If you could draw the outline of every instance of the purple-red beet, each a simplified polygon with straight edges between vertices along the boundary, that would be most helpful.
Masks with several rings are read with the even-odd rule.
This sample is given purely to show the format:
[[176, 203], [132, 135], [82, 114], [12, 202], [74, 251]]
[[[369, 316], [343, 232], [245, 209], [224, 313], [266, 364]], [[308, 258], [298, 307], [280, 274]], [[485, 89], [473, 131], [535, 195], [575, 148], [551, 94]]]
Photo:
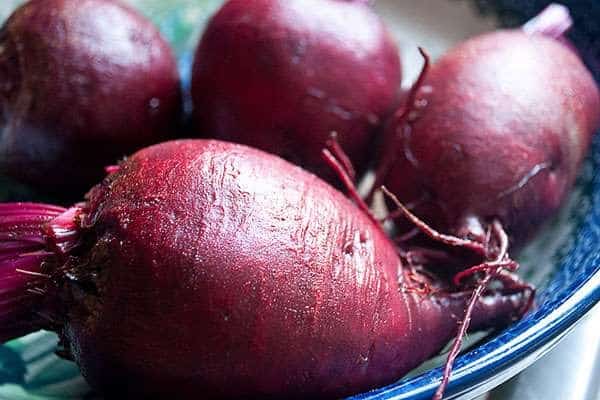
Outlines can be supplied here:
[[250, 145], [278, 155], [311, 171], [332, 183], [336, 177], [320, 157], [321, 150], [334, 131], [337, 136], [337, 140], [359, 172], [364, 171], [369, 159], [375, 133], [381, 121], [392, 108], [400, 85], [401, 70], [397, 48], [381, 21], [363, 0], [229, 0], [218, 12], [209, 23], [197, 50], [193, 67], [192, 90], [195, 120], [201, 134]]
[[[379, 177], [403, 202], [413, 204], [415, 213], [440, 230], [482, 241], [489, 224], [495, 219], [499, 219], [509, 234], [514, 245], [520, 247], [542, 223], [556, 212], [572, 185], [600, 119], [600, 100], [597, 85], [575, 52], [557, 40], [569, 23], [564, 24], [564, 14], [547, 13], [527, 27], [528, 33], [518, 30], [489, 33], [467, 41], [449, 52], [431, 67], [406, 118], [397, 118], [388, 126], [386, 146], [391, 149], [396, 142], [395, 154], [397, 158], [385, 177]], [[538, 35], [534, 25], [540, 25]]]
[[80, 196], [83, 191], [102, 178], [104, 166], [141, 147], [164, 140], [178, 121], [180, 109], [179, 77], [174, 58], [169, 46], [152, 23], [138, 13], [117, 1], [107, 0], [32, 0], [15, 11], [0, 31], [0, 173], [40, 189]]
[[[315, 176], [272, 155], [240, 145], [223, 142], [198, 140], [169, 142], [138, 151], [90, 192], [87, 201], [68, 210], [37, 204], [0, 204], [0, 341], [43, 327], [59, 332], [65, 354], [73, 357], [92, 386], [103, 393], [160, 398], [195, 399], [201, 397], [273, 397], [341, 396], [391, 382], [437, 352], [454, 334], [470, 293], [423, 293], [416, 291], [385, 233], [339, 192]], [[504, 295], [496, 291], [475, 304], [473, 326], [479, 328], [502, 325], [520, 316], [528, 299], [524, 293]]]

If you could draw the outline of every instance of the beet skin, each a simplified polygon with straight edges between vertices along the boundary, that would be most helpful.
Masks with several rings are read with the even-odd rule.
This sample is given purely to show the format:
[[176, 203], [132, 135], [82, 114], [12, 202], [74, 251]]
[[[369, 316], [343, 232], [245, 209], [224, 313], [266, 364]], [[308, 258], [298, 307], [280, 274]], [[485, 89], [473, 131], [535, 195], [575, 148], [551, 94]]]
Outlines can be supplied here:
[[0, 131], [0, 173], [30, 185], [35, 189], [79, 196], [87, 189], [102, 178], [105, 166], [143, 146], [164, 140], [178, 122], [180, 107], [179, 76], [171, 50], [156, 28], [140, 14], [116, 1], [106, 0], [32, 0], [15, 11], [0, 30]]
[[452, 50], [432, 66], [417, 94], [413, 110], [406, 120], [395, 120], [388, 126], [386, 148], [398, 143], [395, 163], [385, 179], [385, 185], [407, 204], [418, 204], [413, 212], [437, 228], [461, 236], [470, 236], [480, 239], [489, 223], [496, 218], [501, 221], [516, 247], [521, 246], [541, 224], [557, 211], [572, 185], [600, 119], [600, 103], [598, 89], [592, 77], [575, 53], [558, 41], [544, 36], [515, 30], [490, 33], [472, 39]]
[[364, 171], [369, 159], [375, 133], [381, 121], [393, 107], [401, 79], [401, 70], [397, 48], [381, 21], [363, 0], [229, 0], [212, 18], [198, 46], [193, 67], [192, 88], [195, 120], [200, 134], [246, 144], [276, 154], [313, 172], [331, 182], [337, 182], [336, 177], [321, 158], [321, 151], [333, 132], [358, 171]]
[[[21, 333], [29, 308], [13, 309], [28, 296], [45, 293], [37, 309], [61, 336], [64, 352], [74, 357], [91, 386], [104, 394], [134, 398], [279, 397], [340, 397], [394, 381], [438, 351], [456, 333], [457, 321], [470, 297], [470, 292], [425, 294], [411, 289], [396, 250], [380, 228], [340, 193], [315, 176], [272, 155], [240, 145], [223, 142], [195, 140], [163, 143], [140, 151], [121, 164], [119, 169], [92, 190], [86, 203], [70, 209], [56, 218], [56, 207], [27, 204], [0, 205], [1, 250], [24, 252], [20, 257], [1, 259], [0, 341]], [[501, 295], [496, 292], [485, 297], [475, 306], [473, 328], [499, 326], [519, 317], [527, 298], [522, 294]], [[16, 275], [35, 280], [40, 288], [25, 293], [7, 284], [16, 264], [35, 273]], [[35, 250], [34, 227], [41, 222], [52, 257]], [[51, 278], [43, 285], [40, 281], [40, 256], [46, 261], [41, 270]], [[31, 330], [41, 325], [31, 317]]]

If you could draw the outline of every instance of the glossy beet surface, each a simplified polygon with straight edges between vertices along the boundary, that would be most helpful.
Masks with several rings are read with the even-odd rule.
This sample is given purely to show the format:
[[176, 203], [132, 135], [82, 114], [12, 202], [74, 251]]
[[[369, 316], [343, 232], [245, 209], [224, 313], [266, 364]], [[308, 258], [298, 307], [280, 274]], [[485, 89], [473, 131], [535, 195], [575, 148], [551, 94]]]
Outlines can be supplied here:
[[164, 140], [178, 122], [180, 105], [179, 77], [171, 50], [156, 28], [140, 14], [116, 1], [106, 0], [32, 0], [15, 11], [0, 32], [0, 172], [39, 189], [70, 193], [77, 198], [104, 175], [103, 167], [141, 147]]
[[314, 172], [329, 181], [335, 181], [334, 175], [321, 159], [320, 152], [332, 132], [336, 132], [338, 140], [358, 170], [363, 170], [367, 164], [377, 127], [393, 105], [401, 77], [398, 50], [381, 21], [364, 1], [322, 0], [229, 0], [210, 21], [197, 50], [193, 69], [192, 86], [195, 119], [201, 135], [247, 144], [273, 153]]
[[[0, 310], [0, 341], [23, 333], [25, 315], [32, 314], [29, 329], [44, 327], [57, 331], [63, 340], [63, 354], [71, 355], [90, 384], [99, 391], [114, 397], [195, 399], [199, 397], [333, 397], [358, 392], [394, 381], [440, 350], [453, 335], [471, 292], [427, 294], [413, 290], [392, 244], [375, 224], [345, 197], [317, 177], [274, 156], [244, 146], [222, 142], [197, 140], [165, 143], [137, 152], [91, 192], [88, 201], [57, 215], [55, 206], [23, 204], [0, 205], [0, 247], [7, 255], [16, 249], [27, 254], [0, 259], [0, 286], [4, 306]], [[472, 328], [501, 327], [521, 315], [527, 300], [523, 294], [491, 293], [476, 304]], [[39, 292], [37, 313], [20, 304], [29, 297], [33, 302]], [[35, 241], [35, 223], [42, 223], [45, 240]], [[27, 270], [12, 287], [15, 264]], [[31, 292], [23, 292], [23, 277], [30, 277]], [[45, 243], [51, 254], [34, 251]], [[46, 324], [38, 322], [39, 315], [45, 315]], [[40, 257], [48, 257], [40, 268]]]
[[387, 132], [388, 146], [397, 139], [397, 158], [384, 183], [405, 202], [416, 204], [415, 213], [438, 228], [456, 234], [481, 236], [486, 225], [494, 218], [500, 218], [516, 246], [521, 246], [540, 224], [556, 212], [572, 185], [600, 118], [600, 102], [597, 87], [591, 76], [574, 52], [555, 40], [537, 35], [528, 35], [520, 31], [501, 31], [474, 38], [452, 50], [432, 66], [416, 98], [415, 107], [405, 121], [392, 121]]

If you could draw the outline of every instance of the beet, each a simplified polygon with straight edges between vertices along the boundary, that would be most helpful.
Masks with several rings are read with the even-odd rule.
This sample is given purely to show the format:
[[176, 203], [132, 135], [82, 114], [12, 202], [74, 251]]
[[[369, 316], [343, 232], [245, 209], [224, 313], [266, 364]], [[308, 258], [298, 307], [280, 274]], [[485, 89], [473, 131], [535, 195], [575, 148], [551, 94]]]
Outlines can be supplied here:
[[[600, 119], [600, 99], [598, 89], [592, 77], [573, 50], [559, 41], [560, 35], [550, 26], [565, 16], [552, 7], [544, 16], [528, 26], [528, 33], [518, 30], [492, 32], [469, 40], [450, 51], [431, 67], [416, 95], [411, 112], [393, 120], [388, 127], [384, 147], [393, 148], [395, 160], [391, 168], [380, 176], [381, 181], [406, 204], [412, 204], [414, 213], [438, 229], [462, 237], [485, 241], [485, 232], [493, 220], [498, 219], [509, 234], [514, 248], [522, 246], [542, 224], [558, 210], [574, 181]], [[543, 34], [534, 33], [536, 23]], [[558, 23], [559, 30], [567, 25]]]
[[103, 167], [141, 147], [164, 140], [178, 122], [180, 107], [179, 76], [171, 49], [151, 22], [135, 11], [116, 1], [106, 0], [33, 0], [18, 8], [0, 30], [0, 168], [0, 173], [44, 191], [79, 196], [104, 175]]
[[[4, 340], [43, 327], [59, 332], [63, 355], [73, 357], [91, 386], [108, 395], [150, 398], [194, 399], [208, 397], [324, 397], [341, 396], [392, 382], [438, 351], [456, 333], [457, 319], [469, 301], [470, 292], [422, 292], [414, 289], [415, 272], [407, 273], [384, 231], [340, 193], [315, 176], [272, 155], [240, 145], [215, 141], [194, 140], [163, 143], [137, 152], [89, 193], [87, 201], [66, 210], [42, 204], [0, 204], [0, 340]], [[528, 301], [526, 294], [494, 290], [474, 305], [473, 328], [500, 327], [521, 315]]]
[[341, 146], [359, 172], [364, 170], [371, 156], [370, 152], [377, 129], [393, 106], [402, 79], [397, 47], [381, 21], [364, 1], [326, 0], [231, 0], [226, 2], [209, 23], [197, 49], [193, 68], [192, 87], [195, 120], [200, 134], [246, 144], [276, 154], [313, 172], [331, 182], [337, 182], [333, 173], [320, 157], [321, 150], [334, 131]]

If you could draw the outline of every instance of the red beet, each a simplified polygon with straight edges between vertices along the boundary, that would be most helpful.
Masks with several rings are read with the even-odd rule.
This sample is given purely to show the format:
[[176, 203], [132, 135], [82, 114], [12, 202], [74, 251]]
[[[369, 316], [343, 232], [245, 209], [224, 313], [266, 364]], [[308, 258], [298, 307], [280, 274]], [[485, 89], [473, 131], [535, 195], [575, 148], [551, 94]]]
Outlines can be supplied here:
[[[121, 164], [119, 169], [91, 191], [87, 201], [66, 211], [49, 206], [30, 204], [0, 204], [0, 339], [4, 340], [43, 326], [60, 333], [65, 354], [73, 356], [90, 384], [101, 392], [123, 396], [192, 399], [208, 397], [319, 397], [344, 395], [391, 382], [437, 352], [455, 334], [458, 316], [464, 309], [470, 293], [421, 293], [415, 290], [392, 245], [381, 229], [339, 192], [311, 174], [276, 157], [251, 148], [226, 142], [196, 140], [163, 143], [140, 151]], [[476, 303], [473, 324], [477, 328], [503, 325], [522, 314], [527, 295], [492, 292]]]
[[376, 130], [393, 105], [402, 78], [397, 47], [380, 20], [364, 1], [323, 0], [229, 0], [211, 20], [198, 47], [193, 68], [192, 89], [195, 119], [200, 133], [253, 146], [278, 155], [311, 171], [331, 182], [336, 181], [333, 173], [320, 158], [320, 153], [333, 132], [337, 132], [337, 139], [358, 171], [363, 171], [369, 159], [370, 151]]
[[37, 189], [76, 193], [77, 198], [104, 175], [103, 167], [141, 147], [164, 140], [178, 121], [180, 106], [179, 76], [172, 52], [156, 28], [140, 14], [116, 1], [106, 0], [32, 0], [15, 11], [0, 30], [0, 130], [0, 173], [29, 184]]
[[[449, 52], [432, 66], [416, 96], [413, 108], [407, 117], [394, 120], [388, 128], [386, 147], [395, 148], [396, 161], [383, 179], [385, 185], [405, 203], [415, 205], [414, 212], [440, 230], [482, 241], [486, 229], [494, 219], [499, 219], [517, 247], [522, 246], [537, 228], [557, 211], [572, 185], [600, 119], [600, 101], [598, 89], [592, 77], [575, 53], [557, 40], [538, 34], [527, 34], [520, 30], [492, 32], [469, 40]], [[542, 31], [556, 36], [556, 31], [544, 25]]]

